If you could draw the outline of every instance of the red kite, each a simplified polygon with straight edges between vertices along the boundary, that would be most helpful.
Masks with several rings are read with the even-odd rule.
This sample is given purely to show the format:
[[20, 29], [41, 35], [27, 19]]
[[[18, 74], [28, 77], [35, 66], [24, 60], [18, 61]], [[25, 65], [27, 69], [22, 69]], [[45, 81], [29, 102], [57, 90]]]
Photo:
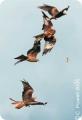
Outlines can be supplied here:
[[46, 105], [47, 103], [46, 101], [45, 103], [36, 101], [34, 97], [32, 95], [34, 91], [33, 89], [27, 81], [22, 81], [23, 86], [22, 99], [21, 101], [16, 101], [11, 98], [9, 99], [14, 102], [11, 103], [15, 106], [16, 109], [21, 109], [21, 108], [26, 106], [27, 108], [27, 106], [36, 105]]
[[40, 41], [35, 41], [33, 46], [32, 49], [31, 49], [27, 52], [27, 56], [23, 55], [21, 55], [15, 58], [15, 59], [20, 60], [16, 62], [15, 65], [21, 62], [25, 61], [34, 62], [38, 62], [39, 60], [38, 61], [37, 56], [40, 51]]
[[52, 17], [49, 19], [56, 19], [62, 16], [66, 15], [66, 11], [68, 11], [69, 7], [69, 6], [65, 8], [60, 11], [55, 7], [54, 6], [50, 6], [45, 4], [42, 6], [37, 7], [43, 10], [48, 12]]

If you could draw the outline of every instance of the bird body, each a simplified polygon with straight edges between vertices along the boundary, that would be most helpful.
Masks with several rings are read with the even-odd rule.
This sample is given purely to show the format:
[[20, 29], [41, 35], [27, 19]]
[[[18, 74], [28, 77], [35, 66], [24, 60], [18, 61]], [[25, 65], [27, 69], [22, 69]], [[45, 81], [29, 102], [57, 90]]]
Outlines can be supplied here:
[[57, 32], [53, 29], [49, 28], [46, 30], [44, 30], [44, 35], [46, 38], [50, 38]]

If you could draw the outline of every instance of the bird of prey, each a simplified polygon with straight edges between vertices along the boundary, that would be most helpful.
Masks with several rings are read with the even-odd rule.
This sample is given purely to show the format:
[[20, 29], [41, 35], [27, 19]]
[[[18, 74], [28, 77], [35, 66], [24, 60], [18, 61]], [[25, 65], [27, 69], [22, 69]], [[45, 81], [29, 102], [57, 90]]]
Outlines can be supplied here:
[[38, 61], [37, 56], [40, 51], [40, 41], [35, 41], [33, 46], [29, 51], [28, 49], [27, 56], [23, 55], [21, 55], [13, 59], [17, 59], [18, 60], [15, 64], [15, 65], [21, 62], [25, 61], [34, 62], [38, 62], [39, 60]]
[[48, 39], [50, 40], [45, 41], [45, 44], [44, 49], [42, 55], [46, 54], [52, 50], [56, 42], [56, 38], [54, 36], [50, 38]]
[[41, 34], [37, 34], [39, 35], [33, 36], [35, 37], [35, 41], [41, 41], [43, 38], [45, 41], [49, 41], [52, 37], [53, 39], [53, 37], [56, 32], [56, 30], [50, 27], [47, 27], [44, 23], [45, 28], [44, 26], [44, 32]]
[[42, 41], [40, 40], [44, 39], [45, 43], [44, 49], [42, 55], [46, 54], [51, 51], [51, 50], [54, 46], [56, 42], [56, 39], [54, 35], [56, 32], [56, 30], [52, 28], [53, 26], [52, 22], [51, 21], [44, 12], [42, 12], [44, 21], [43, 28], [44, 32], [41, 34], [34, 36], [35, 37], [35, 41]]
[[46, 41], [50, 41], [51, 39], [51, 37], [52, 39], [56, 31], [53, 29], [49, 29], [45, 31], [44, 32], [44, 33], [36, 35], [37, 36], [33, 36], [35, 37], [35, 41], [41, 41], [43, 39]]
[[35, 41], [41, 41], [43, 39], [46, 41], [51, 41], [53, 38], [56, 31], [53, 29], [48, 29], [48, 31], [44, 31], [44, 33], [36, 35], [37, 36], [33, 36], [35, 37]]
[[17, 101], [12, 99], [11, 97], [10, 100], [14, 102], [11, 103], [15, 106], [16, 109], [21, 109], [21, 108], [26, 106], [27, 108], [27, 106], [36, 105], [46, 105], [47, 103], [48, 102], [42, 103], [44, 102], [39, 102], [36, 100], [35, 99], [32, 95], [34, 91], [33, 89], [28, 82], [24, 80], [25, 81], [22, 81], [23, 86], [22, 99], [21, 101]]
[[60, 11], [56, 8], [56, 7], [45, 4], [42, 6], [37, 7], [43, 10], [48, 12], [52, 17], [49, 19], [56, 19], [62, 16], [66, 15], [66, 11], [68, 11], [69, 7], [69, 6], [65, 8]]

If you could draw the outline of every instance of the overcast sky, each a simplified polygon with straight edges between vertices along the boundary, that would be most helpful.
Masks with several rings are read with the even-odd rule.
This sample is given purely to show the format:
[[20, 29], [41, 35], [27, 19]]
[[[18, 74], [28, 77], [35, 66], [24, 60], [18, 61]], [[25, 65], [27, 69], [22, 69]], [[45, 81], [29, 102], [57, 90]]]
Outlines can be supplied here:
[[[64, 1], [56, 0], [52, 0], [54, 1], [48, 0], [5, 0], [0, 6], [0, 113], [5, 120], [19, 120], [17, 119], [24, 120], [60, 120], [74, 120], [74, 116], [75, 110], [74, 110], [76, 102], [76, 98], [75, 94], [76, 94], [74, 83], [74, 79], [75, 80], [79, 79], [81, 83], [82, 80], [82, 27], [82, 7], [80, 3], [74, 0], [62, 0]], [[34, 40], [33, 36], [37, 34], [42, 32], [41, 28], [43, 23], [42, 15], [41, 11], [36, 7], [45, 3], [56, 6], [57, 7], [61, 10], [61, 9], [70, 5], [70, 8], [68, 12], [68, 15], [61, 18], [56, 21], [53, 20], [54, 26], [56, 30], [56, 36], [57, 40], [56, 44], [54, 48], [50, 53], [45, 56], [41, 56], [41, 52], [38, 57], [41, 60], [37, 63], [33, 63], [25, 62], [21, 63], [16, 66], [13, 65], [16, 61], [12, 58], [16, 57], [21, 54], [26, 54], [27, 50], [28, 50], [32, 47]], [[35, 91], [35, 96], [37, 96], [38, 100], [45, 102], [47, 101], [49, 103], [45, 106], [35, 106], [24, 108], [20, 110], [16, 110], [11, 104], [11, 101], [9, 101], [10, 96], [11, 97], [17, 100], [21, 100], [22, 85], [20, 81], [24, 78], [31, 84]], [[65, 58], [69, 56], [69, 63], [67, 64], [66, 65]], [[80, 106], [81, 110], [79, 111], [82, 111], [82, 105]], [[43, 41], [42, 48], [43, 50], [43, 45], [44, 43]], [[81, 102], [82, 100], [82, 95], [81, 97]], [[82, 83], [81, 86], [82, 88]]]

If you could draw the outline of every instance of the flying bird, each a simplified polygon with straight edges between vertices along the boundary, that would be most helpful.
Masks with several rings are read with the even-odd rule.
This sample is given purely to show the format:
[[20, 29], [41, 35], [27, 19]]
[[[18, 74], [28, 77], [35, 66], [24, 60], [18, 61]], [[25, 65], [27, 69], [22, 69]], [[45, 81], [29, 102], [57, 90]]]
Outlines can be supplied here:
[[44, 21], [43, 28], [44, 32], [41, 34], [34, 36], [35, 37], [35, 41], [42, 41], [40, 40], [44, 39], [45, 43], [44, 49], [42, 55], [46, 54], [51, 51], [51, 50], [54, 46], [56, 42], [56, 39], [54, 35], [56, 32], [56, 30], [52, 28], [53, 26], [52, 22], [51, 21], [48, 17], [44, 12], [42, 12]]
[[37, 7], [45, 11], [46, 11], [52, 16], [54, 16], [59, 13], [59, 11], [56, 7], [45, 4], [42, 6]]
[[36, 101], [34, 97], [32, 96], [34, 91], [33, 89], [28, 82], [24, 80], [25, 81], [22, 81], [23, 86], [22, 99], [21, 101], [17, 101], [11, 98], [9, 99], [14, 102], [11, 103], [15, 106], [16, 109], [21, 109], [21, 108], [26, 106], [27, 108], [27, 106], [36, 105], [46, 105], [47, 103], [46, 101], [45, 103]]
[[55, 35], [56, 31], [53, 27], [53, 25], [51, 21], [47, 15], [42, 11], [44, 23], [43, 24], [42, 30], [45, 31], [43, 33], [38, 35], [34, 36], [35, 37], [35, 41], [42, 41], [40, 40], [44, 39], [45, 43], [44, 49], [42, 55], [46, 54], [51, 51], [54, 46], [56, 42], [56, 39], [54, 35]]
[[43, 10], [48, 12], [52, 17], [49, 19], [56, 19], [62, 16], [66, 15], [66, 11], [68, 11], [69, 7], [69, 6], [65, 8], [60, 11], [54, 6], [50, 6], [50, 5], [45, 4], [42, 6], [37, 7]]
[[56, 42], [56, 38], [54, 36], [48, 39], [50, 40], [46, 41], [45, 40], [45, 44], [44, 49], [42, 55], [46, 54], [52, 50]]
[[25, 61], [34, 62], [38, 62], [39, 60], [38, 61], [37, 56], [40, 51], [40, 41], [35, 41], [33, 46], [29, 51], [28, 49], [27, 56], [23, 55], [21, 55], [13, 59], [17, 59], [18, 60], [15, 64], [15, 65], [21, 62]]
[[[43, 26], [42, 29], [44, 31], [43, 33], [35, 36], [34, 36], [35, 37], [35, 41], [41, 41], [44, 38], [46, 41], [48, 37], [48, 39], [54, 36], [53, 35], [56, 33], [56, 30], [51, 27], [53, 27], [53, 25], [50, 19], [48, 18], [48, 16], [42, 11], [42, 14], [43, 14], [43, 20], [44, 20]], [[46, 39], [45, 39], [46, 38]]]
[[49, 40], [53, 39], [54, 35], [56, 32], [57, 31], [53, 29], [49, 29], [45, 31], [44, 32], [44, 33], [36, 35], [37, 36], [33, 36], [35, 37], [35, 41], [41, 41], [43, 39], [46, 41], [51, 41]]
[[49, 28], [51, 29], [45, 30], [44, 29], [44, 33], [36, 35], [37, 36], [33, 36], [35, 37], [35, 41], [41, 41], [43, 39], [46, 41], [51, 41], [49, 40], [53, 39], [54, 35], [56, 32], [56, 30]]

